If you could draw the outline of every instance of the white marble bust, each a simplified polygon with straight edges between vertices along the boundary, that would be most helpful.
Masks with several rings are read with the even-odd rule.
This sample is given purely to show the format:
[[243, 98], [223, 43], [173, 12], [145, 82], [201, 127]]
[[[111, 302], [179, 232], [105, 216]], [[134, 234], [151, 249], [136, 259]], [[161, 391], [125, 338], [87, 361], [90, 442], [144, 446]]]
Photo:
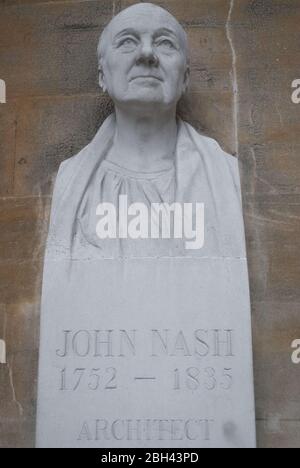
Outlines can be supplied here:
[[222, 150], [216, 141], [200, 134], [176, 115], [178, 101], [188, 88], [189, 74], [187, 35], [175, 18], [163, 9], [151, 4], [141, 3], [123, 11], [114, 18], [103, 32], [98, 48], [100, 85], [113, 99], [115, 110], [103, 124], [90, 144], [76, 155], [61, 164], [55, 184], [45, 262], [41, 314], [41, 335], [37, 424], [37, 446], [42, 447], [254, 447], [255, 438], [249, 290], [238, 160]]
[[168, 243], [156, 238], [153, 243], [146, 234], [146, 222], [140, 232], [133, 232], [134, 243], [123, 234], [120, 217], [107, 228], [103, 235], [98, 234], [108, 219], [99, 220], [99, 215], [104, 215], [105, 208], [99, 208], [99, 203], [109, 203], [116, 207], [122, 204], [119, 197], [127, 195], [128, 203], [124, 209], [130, 211], [128, 204], [143, 203], [146, 207], [141, 216], [157, 202], [168, 204], [168, 211], [174, 211], [174, 203], [202, 203], [206, 212], [199, 206], [190, 218], [190, 225], [182, 228], [190, 238], [198, 232], [193, 254], [198, 256], [238, 254], [245, 255], [238, 160], [223, 151], [215, 140], [198, 134], [190, 125], [177, 118], [177, 106], [180, 99], [187, 90], [190, 77], [188, 42], [186, 32], [170, 13], [158, 6], [148, 3], [139, 3], [124, 10], [112, 19], [101, 34], [98, 47], [99, 85], [113, 100], [114, 112], [104, 123], [91, 143], [77, 155], [62, 163], [56, 182], [53, 203], [53, 213], [48, 245], [54, 245], [56, 251], [79, 256], [103, 256], [186, 255], [179, 230]]

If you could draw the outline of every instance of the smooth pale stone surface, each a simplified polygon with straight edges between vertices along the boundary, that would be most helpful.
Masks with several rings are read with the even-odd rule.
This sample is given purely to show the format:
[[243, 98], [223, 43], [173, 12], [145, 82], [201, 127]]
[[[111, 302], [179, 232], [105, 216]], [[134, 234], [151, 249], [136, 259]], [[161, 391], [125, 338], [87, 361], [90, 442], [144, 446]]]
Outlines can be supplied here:
[[[37, 440], [37, 447], [194, 447], [255, 447], [255, 429], [249, 296], [246, 259], [236, 258], [166, 258], [155, 258], [80, 260], [72, 262], [72, 280], [65, 285], [64, 294], [56, 295], [57, 286], [64, 279], [69, 263], [61, 260], [48, 261], [44, 275], [53, 277], [53, 282], [47, 281], [44, 286], [43, 296], [44, 306], [41, 327]], [[72, 287], [72, 281], [82, 281], [80, 290]], [[111, 345], [102, 343], [109, 335], [111, 339]], [[154, 380], [136, 380], [140, 378], [150, 378]]]

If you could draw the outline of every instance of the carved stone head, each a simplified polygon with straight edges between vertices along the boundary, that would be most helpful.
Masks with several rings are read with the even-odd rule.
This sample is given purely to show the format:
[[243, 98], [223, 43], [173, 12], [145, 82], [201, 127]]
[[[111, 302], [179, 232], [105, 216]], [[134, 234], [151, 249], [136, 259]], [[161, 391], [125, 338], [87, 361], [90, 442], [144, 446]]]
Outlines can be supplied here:
[[127, 8], [113, 18], [101, 35], [98, 48], [99, 70], [99, 83], [103, 90], [108, 92], [116, 107], [159, 108], [166, 109], [175, 107], [187, 88], [189, 79], [189, 66], [187, 37], [183, 28], [171, 14], [162, 8], [150, 3], [140, 3]]

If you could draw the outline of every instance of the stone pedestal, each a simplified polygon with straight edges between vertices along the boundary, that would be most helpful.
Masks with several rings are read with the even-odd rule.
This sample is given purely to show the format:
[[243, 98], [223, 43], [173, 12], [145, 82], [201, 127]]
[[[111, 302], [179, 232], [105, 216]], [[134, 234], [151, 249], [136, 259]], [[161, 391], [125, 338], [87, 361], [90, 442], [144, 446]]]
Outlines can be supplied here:
[[[56, 260], [46, 266], [45, 275], [53, 277], [53, 282], [47, 281], [44, 288], [41, 333], [37, 435], [37, 447], [176, 447], [180, 448], [255, 447], [255, 433], [250, 312], [246, 260], [235, 258], [164, 258], [140, 259], [75, 260], [71, 266], [70, 283], [65, 286], [64, 294], [56, 294], [64, 271], [70, 265]], [[76, 290], [72, 286], [72, 279], [81, 282], [81, 288]]]

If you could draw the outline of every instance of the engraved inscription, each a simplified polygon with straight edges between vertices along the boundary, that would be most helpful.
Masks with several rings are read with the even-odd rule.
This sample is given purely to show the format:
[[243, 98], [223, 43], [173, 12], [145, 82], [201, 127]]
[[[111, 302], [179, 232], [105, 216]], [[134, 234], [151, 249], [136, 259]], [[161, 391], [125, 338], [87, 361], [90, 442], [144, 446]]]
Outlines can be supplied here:
[[183, 371], [178, 368], [174, 370], [174, 390], [180, 390], [184, 388], [194, 391], [199, 390], [205, 389], [211, 391], [220, 388], [226, 390], [231, 390], [233, 382], [232, 369], [230, 368], [225, 368], [221, 370], [215, 368], [209, 367], [204, 368], [203, 370], [197, 367], [190, 367]]
[[60, 347], [56, 351], [56, 355], [61, 358], [72, 356], [79, 357], [92, 357], [107, 358], [118, 357], [123, 358], [134, 357], [144, 350], [149, 348], [149, 356], [154, 357], [168, 356], [173, 357], [181, 356], [188, 357], [206, 357], [210, 356], [215, 357], [234, 357], [234, 348], [233, 344], [234, 334], [234, 329], [215, 329], [211, 330], [203, 329], [198, 329], [190, 333], [180, 330], [176, 331], [169, 329], [154, 329], [147, 331], [135, 330], [116, 330], [112, 329], [104, 330], [63, 330]]
[[[160, 391], [170, 392], [168, 398], [176, 398], [190, 394], [197, 398], [204, 395], [231, 392], [234, 382], [235, 332], [233, 328], [199, 328], [192, 330], [166, 328], [138, 329], [99, 328], [93, 329], [64, 329], [58, 338], [55, 354], [58, 365], [58, 388], [60, 392], [78, 392], [82, 398], [89, 394], [103, 394], [103, 392], [114, 392], [115, 397], [125, 390], [143, 392], [146, 387], [150, 391]], [[75, 438], [82, 443], [94, 441], [104, 442], [123, 441], [185, 441], [199, 443], [212, 440], [215, 420], [207, 417], [188, 419], [178, 418], [171, 412], [169, 419], [157, 417], [134, 419], [129, 410], [128, 418], [120, 419], [116, 413], [111, 420], [104, 417], [83, 420], [80, 427], [76, 429]], [[129, 371], [124, 371], [124, 364], [130, 362]]]
[[91, 369], [83, 368], [77, 368], [71, 371], [66, 367], [60, 371], [60, 390], [63, 391], [69, 390], [74, 391], [83, 388], [87, 390], [97, 391], [98, 390], [113, 390], [117, 389], [117, 371], [114, 367], [110, 367], [105, 369], [95, 368]]
[[116, 331], [114, 330], [80, 330], [76, 331], [70, 330], [63, 330], [62, 345], [56, 352], [57, 357], [66, 357], [71, 355], [81, 357], [93, 356], [94, 357], [127, 357], [128, 355], [135, 356], [136, 352], [135, 335], [137, 330], [129, 330], [131, 331], [121, 330]]
[[96, 420], [83, 422], [77, 437], [77, 441], [108, 441], [113, 440], [120, 441], [124, 440], [131, 441], [135, 440], [140, 441], [145, 440], [150, 441], [154, 440], [161, 441], [180, 441], [184, 440], [195, 441], [207, 441], [211, 440], [211, 436], [214, 420], [208, 419], [127, 419], [126, 420], [118, 419], [111, 421], [104, 419], [96, 419]]
[[[142, 385], [164, 385], [165, 380], [169, 382], [168, 387], [170, 391], [206, 391], [210, 392], [222, 390], [229, 391], [233, 385], [233, 369], [231, 365], [216, 365], [220, 358], [232, 359], [235, 355], [234, 348], [234, 329], [198, 329], [188, 332], [183, 330], [161, 329], [141, 330], [135, 329], [127, 330], [123, 329], [89, 330], [84, 329], [76, 330], [67, 329], [63, 331], [59, 341], [60, 346], [56, 349], [56, 356], [63, 362], [59, 370], [59, 391], [104, 391], [127, 387], [138, 382]], [[146, 368], [134, 373], [125, 375], [121, 373], [123, 359], [142, 358], [151, 359], [154, 364], [159, 362], [158, 358], [164, 359], [168, 358], [175, 362], [174, 368], [171, 363], [162, 375], [159, 371], [159, 367], [150, 373]], [[194, 359], [201, 360], [201, 365], [181, 367], [175, 365], [178, 358]], [[71, 366], [68, 358], [80, 358], [80, 364]], [[101, 366], [108, 359], [113, 366]], [[209, 358], [209, 365], [202, 364]], [[117, 377], [122, 375], [119, 383]], [[92, 365], [91, 359], [95, 360]]]
[[195, 356], [205, 357], [209, 355], [217, 357], [225, 356], [229, 357], [233, 357], [233, 330], [218, 330], [220, 329], [211, 330], [199, 329], [194, 331], [191, 340], [182, 330], [176, 333], [169, 329], [162, 330], [152, 330], [152, 357], [164, 355], [173, 356], [181, 355], [188, 357]]

